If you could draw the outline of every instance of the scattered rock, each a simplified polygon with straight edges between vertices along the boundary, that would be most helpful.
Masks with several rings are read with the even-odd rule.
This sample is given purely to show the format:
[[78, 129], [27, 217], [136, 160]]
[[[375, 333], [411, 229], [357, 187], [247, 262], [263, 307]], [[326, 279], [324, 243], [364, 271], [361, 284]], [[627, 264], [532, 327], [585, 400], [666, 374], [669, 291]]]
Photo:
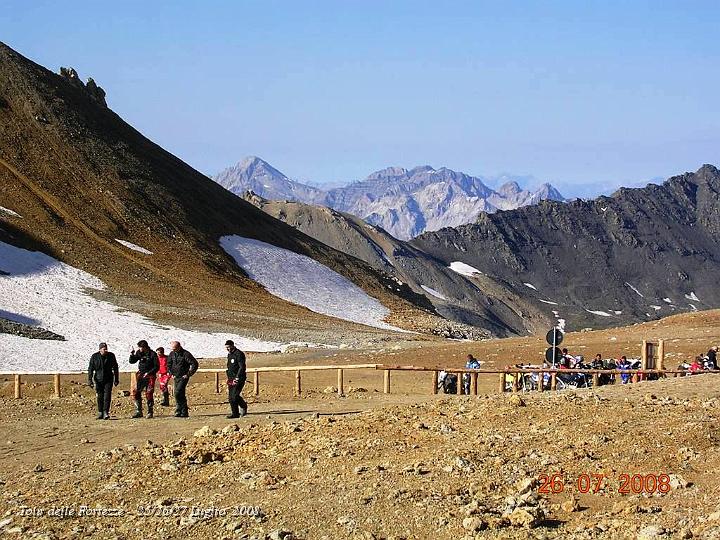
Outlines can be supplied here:
[[512, 394], [509, 399], [509, 403], [513, 406], [518, 407], [522, 407], [526, 406], [526, 404], [524, 400], [517, 394]]
[[640, 529], [637, 536], [637, 540], [652, 540], [665, 535], [665, 529], [660, 525], [653, 524]]
[[204, 426], [194, 432], [194, 437], [209, 437], [217, 434], [217, 431], [213, 429], [208, 426]]

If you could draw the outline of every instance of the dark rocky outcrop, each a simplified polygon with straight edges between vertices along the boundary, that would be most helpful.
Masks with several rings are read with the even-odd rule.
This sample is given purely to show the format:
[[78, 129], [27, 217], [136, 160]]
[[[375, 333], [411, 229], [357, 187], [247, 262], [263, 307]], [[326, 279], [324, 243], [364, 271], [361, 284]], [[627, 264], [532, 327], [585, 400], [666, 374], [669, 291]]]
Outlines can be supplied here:
[[460, 260], [507, 284], [515, 291], [534, 300], [535, 305], [568, 321], [571, 328], [612, 326], [660, 317], [676, 312], [720, 306], [720, 290], [717, 286], [720, 270], [720, 171], [712, 165], [706, 165], [696, 171], [671, 178], [662, 185], [652, 185], [639, 189], [621, 189], [611, 196], [588, 201], [578, 200], [568, 203], [548, 201], [516, 210], [481, 215], [475, 224], [426, 233], [412, 241], [412, 245], [446, 262]]

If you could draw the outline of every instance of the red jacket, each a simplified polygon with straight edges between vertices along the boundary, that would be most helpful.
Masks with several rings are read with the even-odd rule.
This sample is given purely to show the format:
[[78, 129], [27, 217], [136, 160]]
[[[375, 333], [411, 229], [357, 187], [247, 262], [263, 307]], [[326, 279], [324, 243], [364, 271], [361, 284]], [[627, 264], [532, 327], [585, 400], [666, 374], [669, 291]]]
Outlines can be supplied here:
[[159, 369], [158, 373], [164, 375], [168, 373], [167, 364], [167, 356], [165, 355], [158, 355], [159, 363]]

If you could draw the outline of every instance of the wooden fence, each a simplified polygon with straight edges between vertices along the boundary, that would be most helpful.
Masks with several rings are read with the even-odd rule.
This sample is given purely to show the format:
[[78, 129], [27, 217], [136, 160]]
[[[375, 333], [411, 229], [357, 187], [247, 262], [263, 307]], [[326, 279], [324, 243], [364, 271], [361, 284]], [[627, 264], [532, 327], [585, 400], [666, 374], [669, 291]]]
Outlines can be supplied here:
[[[252, 395], [259, 396], [261, 386], [260, 373], [278, 373], [285, 372], [294, 373], [294, 396], [302, 396], [302, 373], [310, 371], [328, 371], [335, 370], [337, 374], [337, 393], [341, 396], [345, 394], [344, 379], [344, 372], [350, 370], [374, 370], [383, 372], [383, 392], [387, 394], [391, 393], [391, 375], [392, 371], [405, 372], [430, 372], [431, 394], [439, 393], [439, 375], [441, 371], [457, 375], [457, 394], [464, 394], [463, 375], [470, 374], [470, 395], [478, 395], [478, 378], [485, 375], [498, 377], [498, 392], [505, 392], [509, 381], [512, 391], [519, 391], [519, 374], [536, 374], [539, 380], [543, 380], [547, 373], [550, 379], [549, 390], [557, 390], [557, 378], [559, 374], [581, 373], [592, 377], [593, 386], [597, 386], [601, 375], [630, 375], [633, 382], [639, 382], [645, 379], [647, 375], [656, 374], [660, 377], [689, 375], [689, 372], [680, 370], [618, 370], [582, 369], [517, 368], [495, 369], [476, 369], [408, 366], [377, 364], [352, 364], [346, 365], [294, 366], [260, 367], [247, 369], [248, 377], [252, 376]], [[62, 398], [61, 377], [65, 375], [86, 376], [88, 372], [78, 371], [49, 372], [45, 371], [28, 373], [0, 372], [0, 376], [14, 376], [14, 397], [19, 400], [22, 396], [22, 376], [52, 375], [53, 379], [55, 397]], [[201, 368], [198, 373], [214, 373], [215, 392], [220, 394], [222, 386], [221, 382], [226, 370], [217, 368]], [[135, 377], [131, 374], [130, 392], [134, 390]], [[536, 390], [541, 392], [546, 389], [542, 383]]]

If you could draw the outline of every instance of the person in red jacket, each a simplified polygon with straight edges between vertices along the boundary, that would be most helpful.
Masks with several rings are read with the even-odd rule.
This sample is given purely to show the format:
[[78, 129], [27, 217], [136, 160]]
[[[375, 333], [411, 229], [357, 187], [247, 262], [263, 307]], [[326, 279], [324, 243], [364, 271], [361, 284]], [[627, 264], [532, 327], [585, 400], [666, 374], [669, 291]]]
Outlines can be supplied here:
[[163, 406], [170, 406], [168, 384], [171, 378], [171, 376], [167, 368], [167, 356], [165, 355], [163, 347], [158, 347], [156, 350], [159, 362], [159, 370], [157, 376], [160, 390], [163, 396], [163, 400], [160, 405]]
[[703, 361], [702, 357], [698, 356], [697, 356], [691, 365], [689, 369], [689, 371], [693, 374], [698, 373], [704, 370]]

